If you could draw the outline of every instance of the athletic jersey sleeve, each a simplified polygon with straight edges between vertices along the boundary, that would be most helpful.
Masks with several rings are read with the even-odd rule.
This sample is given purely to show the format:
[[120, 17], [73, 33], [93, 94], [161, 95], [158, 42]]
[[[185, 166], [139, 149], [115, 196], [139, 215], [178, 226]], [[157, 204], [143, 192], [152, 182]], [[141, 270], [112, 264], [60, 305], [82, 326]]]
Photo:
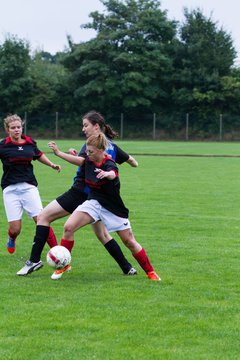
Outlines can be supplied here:
[[128, 154], [125, 152], [119, 147], [115, 144], [114, 143], [116, 152], [116, 157], [115, 161], [120, 165], [125, 162], [129, 159], [129, 154]]
[[108, 159], [105, 163], [105, 169], [103, 170], [108, 171], [114, 171], [117, 177], [118, 175], [118, 168], [116, 164], [112, 159]]
[[[79, 182], [82, 166], [78, 166], [76, 173], [76, 174], [73, 180], [73, 184], [75, 184], [75, 185]], [[78, 154], [78, 156], [82, 157], [86, 159], [87, 156], [86, 151], [86, 144], [84, 144], [80, 150]]]
[[85, 158], [87, 157], [86, 152], [86, 144], [84, 144], [80, 150], [78, 154], [78, 156]]
[[34, 161], [40, 158], [43, 154], [43, 152], [38, 148], [37, 143], [36, 141], [29, 137], [26, 137], [26, 142], [31, 143], [33, 147], [33, 159]]

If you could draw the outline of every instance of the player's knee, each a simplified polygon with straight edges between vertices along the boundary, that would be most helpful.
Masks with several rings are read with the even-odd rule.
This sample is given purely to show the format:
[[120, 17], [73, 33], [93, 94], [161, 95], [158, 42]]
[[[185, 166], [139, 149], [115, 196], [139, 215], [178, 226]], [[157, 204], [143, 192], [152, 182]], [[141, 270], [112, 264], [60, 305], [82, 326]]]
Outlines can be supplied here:
[[65, 234], [69, 234], [74, 232], [74, 229], [72, 225], [70, 224], [72, 223], [66, 223], [64, 226], [64, 232]]
[[43, 225], [50, 224], [52, 221], [51, 217], [48, 213], [43, 210], [44, 211], [41, 211], [39, 215], [37, 217], [37, 224], [39, 225]]
[[138, 248], [138, 244], [134, 237], [132, 232], [131, 229], [127, 229], [127, 230], [123, 232], [121, 238], [125, 245], [128, 249], [133, 252], [134, 251]]

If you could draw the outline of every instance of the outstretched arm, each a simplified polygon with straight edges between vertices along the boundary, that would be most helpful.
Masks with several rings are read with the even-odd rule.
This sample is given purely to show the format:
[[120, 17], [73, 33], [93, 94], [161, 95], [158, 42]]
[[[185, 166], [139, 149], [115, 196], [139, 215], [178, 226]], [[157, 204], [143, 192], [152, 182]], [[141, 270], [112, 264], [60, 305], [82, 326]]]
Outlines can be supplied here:
[[50, 167], [59, 172], [61, 171], [61, 166], [53, 163], [54, 162], [51, 162], [45, 154], [42, 154], [40, 158], [39, 157], [38, 161]]
[[55, 142], [49, 142], [48, 145], [53, 151], [55, 155], [70, 163], [74, 165], [80, 166], [83, 165], [84, 161], [85, 161], [84, 157], [82, 157], [65, 153], [60, 150]]
[[135, 159], [135, 158], [130, 155], [129, 154], [129, 159], [126, 161], [129, 165], [133, 167], [137, 167], [138, 165], [138, 163]]

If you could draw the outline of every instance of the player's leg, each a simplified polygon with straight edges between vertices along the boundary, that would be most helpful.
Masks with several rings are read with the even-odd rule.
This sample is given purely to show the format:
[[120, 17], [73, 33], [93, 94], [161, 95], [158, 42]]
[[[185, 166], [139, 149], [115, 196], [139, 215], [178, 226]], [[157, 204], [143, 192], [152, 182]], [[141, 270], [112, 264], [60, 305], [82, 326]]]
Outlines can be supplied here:
[[93, 230], [98, 239], [99, 239], [104, 246], [108, 252], [115, 260], [125, 275], [133, 275], [137, 274], [137, 272], [127, 260], [117, 242], [112, 237], [107, 230], [105, 226], [102, 221], [98, 221], [92, 225]]
[[134, 257], [145, 272], [150, 280], [161, 280], [154, 270], [154, 269], [147, 255], [145, 250], [136, 240], [130, 227], [128, 229], [117, 231], [117, 232], [119, 236], [123, 242], [129, 249], [132, 253], [133, 257]]
[[123, 218], [116, 215], [104, 208], [101, 208], [101, 217], [105, 224], [108, 231], [116, 231], [121, 239], [125, 245], [131, 252], [134, 257], [135, 258], [151, 280], [161, 280], [155, 272], [147, 256], [145, 251], [142, 247], [136, 240], [131, 229], [131, 227], [129, 219]]
[[30, 259], [26, 263], [24, 267], [17, 272], [17, 276], [18, 275], [22, 276], [27, 275], [36, 270], [37, 270], [43, 266], [41, 259], [41, 256], [44, 246], [48, 239], [50, 230], [50, 223], [57, 219], [61, 218], [69, 214], [66, 210], [62, 208], [58, 202], [54, 200], [43, 209], [40, 213], [37, 218], [37, 222], [36, 231], [31, 251]]
[[[74, 245], [74, 233], [79, 229], [84, 226], [93, 222], [93, 219], [88, 213], [75, 210], [71, 215], [64, 225], [64, 229], [63, 236], [61, 240], [60, 245], [65, 247], [71, 252]], [[55, 270], [51, 277], [51, 279], [55, 280], [59, 280], [65, 272], [67, 272], [71, 270], [71, 264], [68, 264], [67, 266], [62, 269], [59, 269]]]
[[86, 225], [97, 221], [100, 220], [99, 215], [99, 210], [97, 206], [98, 202], [94, 200], [86, 200], [74, 210], [64, 225], [64, 229], [63, 236], [61, 240], [61, 245], [67, 247], [70, 252], [71, 252], [74, 242], [74, 234], [77, 230]]
[[50, 224], [57, 219], [67, 216], [69, 213], [61, 207], [59, 203], [55, 200], [54, 200], [46, 206], [40, 213], [38, 216], [37, 222], [36, 231], [30, 257], [30, 261], [34, 263], [39, 262], [41, 257], [41, 254], [49, 236], [50, 228]]
[[21, 220], [23, 212], [23, 208], [20, 197], [17, 191], [16, 190], [16, 186], [11, 185], [4, 189], [3, 194], [3, 200], [6, 214], [9, 226], [8, 229], [8, 234], [7, 249], [10, 254], [13, 254], [15, 250], [15, 245], [17, 236], [20, 234], [21, 230], [22, 223]]
[[88, 224], [92, 223], [95, 220], [86, 212], [79, 211], [76, 209], [70, 216], [64, 225], [64, 229], [63, 236], [61, 240], [61, 245], [66, 246], [71, 253], [71, 251], [73, 246], [74, 238], [74, 233], [81, 228]]
[[[87, 196], [88, 195], [83, 192], [72, 186], [69, 190], [64, 193], [57, 198], [56, 201], [61, 207], [65, 212], [64, 216], [71, 214], [76, 210], [79, 205], [86, 201]], [[41, 223], [44, 224], [44, 218], [42, 218]], [[43, 214], [40, 214], [41, 218]]]
[[21, 230], [22, 223], [21, 220], [14, 220], [16, 221], [11, 221], [7, 224], [9, 224], [8, 233], [7, 249], [10, 254], [13, 254], [15, 251], [15, 245], [17, 236], [20, 234]]
[[[50, 248], [51, 248], [58, 245], [56, 236], [52, 228], [53, 227], [49, 227], [49, 232], [48, 237], [46, 241], [48, 244]], [[38, 217], [36, 216], [34, 217], [33, 218], [33, 219], [36, 225], [37, 225], [37, 223]]]
[[50, 228], [50, 224], [55, 220], [66, 216], [73, 212], [75, 208], [77, 208], [78, 204], [86, 198], [86, 194], [79, 192], [72, 188], [70, 189], [58, 197], [50, 203], [39, 213], [38, 218], [36, 230], [31, 252], [30, 259], [26, 263], [24, 267], [17, 272], [17, 275], [27, 275], [43, 266], [43, 265], [40, 259], [42, 251], [47, 240], [49, 236]]
[[[37, 188], [37, 187], [29, 185], [31, 186], [25, 190], [24, 195], [22, 200], [23, 206], [26, 212], [31, 219], [32, 217], [36, 224], [38, 220], [40, 215], [43, 211], [42, 201], [41, 200], [39, 192]], [[48, 224], [49, 229], [49, 233], [47, 238], [46, 241], [48, 244], [50, 248], [57, 245], [57, 240], [52, 228], [51, 229], [50, 224]]]

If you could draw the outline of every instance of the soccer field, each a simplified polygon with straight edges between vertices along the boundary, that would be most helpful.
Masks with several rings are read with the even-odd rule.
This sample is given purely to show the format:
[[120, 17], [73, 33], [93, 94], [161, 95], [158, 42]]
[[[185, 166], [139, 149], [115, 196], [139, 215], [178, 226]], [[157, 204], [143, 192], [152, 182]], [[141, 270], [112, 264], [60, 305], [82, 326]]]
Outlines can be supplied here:
[[[162, 278], [161, 282], [150, 282], [127, 248], [119, 242], [126, 257], [138, 271], [138, 275], [133, 277], [123, 276], [119, 268], [93, 234], [89, 226], [77, 232], [72, 257], [72, 270], [59, 281], [53, 281], [50, 277], [52, 270], [46, 263], [47, 246], [43, 254], [44, 268], [26, 277], [17, 277], [16, 273], [29, 256], [35, 228], [33, 221], [24, 216], [22, 233], [17, 240], [16, 251], [12, 256], [6, 251], [7, 223], [1, 198], [1, 224], [0, 228], [1, 246], [0, 256], [1, 260], [1, 296], [0, 315], [1, 321], [0, 358], [6, 360], [46, 360], [50, 359], [95, 360], [147, 360], [238, 359], [240, 352], [239, 334], [240, 328], [239, 282], [240, 262], [239, 234], [240, 230], [240, 162], [240, 147], [238, 143], [134, 142], [118, 142], [124, 150], [134, 155], [139, 163], [139, 168], [132, 168], [125, 164], [120, 166], [121, 188], [123, 198], [130, 211], [130, 219], [136, 239], [146, 250], [157, 272]], [[44, 206], [70, 187], [76, 168], [51, 154], [47, 147], [47, 141], [40, 140], [38, 144], [54, 162], [63, 165], [60, 175], [36, 161], [35, 169]], [[59, 140], [58, 145], [65, 151], [70, 147], [79, 148], [83, 142]], [[53, 222], [53, 229], [60, 240], [65, 219]]]

